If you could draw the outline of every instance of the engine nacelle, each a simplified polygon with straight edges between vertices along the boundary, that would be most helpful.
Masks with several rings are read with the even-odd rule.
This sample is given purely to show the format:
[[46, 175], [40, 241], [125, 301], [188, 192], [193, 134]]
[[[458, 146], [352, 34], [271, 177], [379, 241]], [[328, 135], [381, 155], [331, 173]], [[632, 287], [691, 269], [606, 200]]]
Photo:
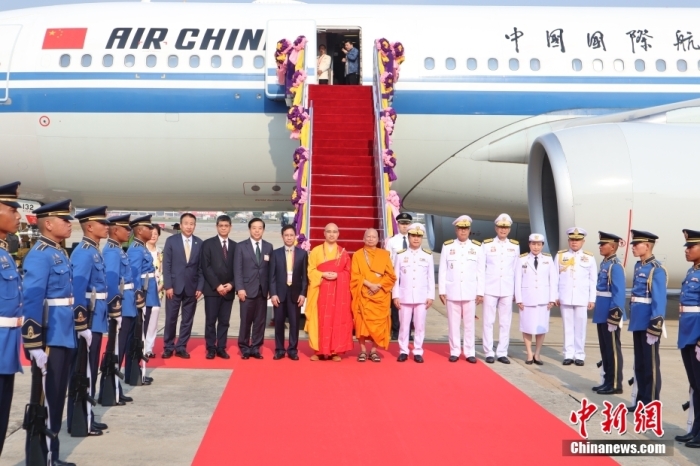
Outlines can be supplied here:
[[683, 254], [683, 228], [700, 229], [700, 217], [696, 213], [695, 200], [700, 197], [696, 171], [700, 163], [696, 157], [700, 142], [700, 131], [694, 126], [635, 123], [610, 123], [559, 130], [537, 138], [531, 149], [528, 171], [528, 200], [532, 232], [545, 234], [547, 248], [553, 253], [567, 247], [566, 230], [574, 225], [585, 228], [589, 234], [585, 250], [597, 251], [598, 230], [613, 233], [625, 238], [625, 246], [618, 250], [618, 256], [625, 265], [629, 285], [635, 261], [629, 244], [631, 228], [653, 232], [660, 237], [654, 249], [654, 255], [663, 262], [669, 273], [669, 289], [679, 288], [689, 266]]

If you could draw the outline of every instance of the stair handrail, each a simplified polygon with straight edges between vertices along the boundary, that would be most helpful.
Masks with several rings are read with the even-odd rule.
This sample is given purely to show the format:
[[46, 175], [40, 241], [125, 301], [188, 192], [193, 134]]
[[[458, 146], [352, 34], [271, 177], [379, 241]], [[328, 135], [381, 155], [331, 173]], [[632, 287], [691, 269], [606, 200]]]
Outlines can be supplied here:
[[381, 214], [378, 229], [381, 233], [380, 242], [386, 242], [391, 237], [387, 222], [387, 217], [386, 198], [388, 191], [384, 174], [384, 163], [383, 158], [384, 148], [384, 139], [382, 136], [382, 122], [381, 118], [383, 109], [380, 77], [379, 60], [379, 51], [374, 48], [373, 60], [374, 64], [373, 89], [373, 96], [375, 127], [374, 161], [375, 165], [375, 172], [378, 182], [376, 188], [378, 207]]
[[304, 216], [306, 220], [304, 231], [305, 238], [310, 242], [310, 229], [311, 219], [310, 215], [311, 207], [312, 182], [313, 140], [313, 119], [314, 115], [313, 106], [313, 101], [312, 101], [309, 108], [309, 119], [308, 123], [309, 127], [308, 138], [308, 157], [305, 169], [307, 178], [307, 200], [304, 209], [305, 211]]

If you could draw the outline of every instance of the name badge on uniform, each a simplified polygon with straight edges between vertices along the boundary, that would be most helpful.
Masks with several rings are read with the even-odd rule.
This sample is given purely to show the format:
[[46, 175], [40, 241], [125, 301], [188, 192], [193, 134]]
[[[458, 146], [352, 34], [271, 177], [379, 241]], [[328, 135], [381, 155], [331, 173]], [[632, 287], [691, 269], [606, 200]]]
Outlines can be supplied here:
[[264, 261], [269, 261], [269, 255], [264, 255]]
[[646, 275], [644, 273], [640, 273], [638, 276], [641, 278], [646, 278]]
[[63, 263], [63, 261], [61, 257], [58, 254], [54, 254], [53, 256], [54, 264], [58, 265], [59, 264]]
[[9, 262], [8, 264], [5, 258], [3, 256], [2, 267], [4, 269], [6, 269], [10, 267], [10, 266]]
[[700, 281], [700, 280], [697, 280], [699, 279], [694, 277], [690, 279], [692, 280], [691, 281], [697, 282]]

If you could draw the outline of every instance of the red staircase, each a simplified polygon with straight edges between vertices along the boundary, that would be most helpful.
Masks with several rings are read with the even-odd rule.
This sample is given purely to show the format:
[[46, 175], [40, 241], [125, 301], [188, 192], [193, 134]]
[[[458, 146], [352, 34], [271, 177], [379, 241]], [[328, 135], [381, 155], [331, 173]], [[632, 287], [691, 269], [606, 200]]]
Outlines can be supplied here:
[[378, 228], [380, 215], [376, 193], [377, 182], [373, 157], [375, 133], [372, 86], [349, 86], [309, 85], [309, 100], [313, 107], [312, 154], [310, 196], [310, 239], [312, 248], [324, 241], [324, 226], [329, 223], [337, 224], [340, 231], [339, 244], [352, 253], [362, 247], [364, 231], [368, 228]]

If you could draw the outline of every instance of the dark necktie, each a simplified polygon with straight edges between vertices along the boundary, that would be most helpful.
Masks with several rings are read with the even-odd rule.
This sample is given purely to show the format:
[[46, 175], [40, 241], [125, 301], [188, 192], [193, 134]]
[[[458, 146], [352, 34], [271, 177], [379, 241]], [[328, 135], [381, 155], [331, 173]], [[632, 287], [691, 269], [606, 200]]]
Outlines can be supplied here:
[[261, 254], [259, 246], [259, 242], [256, 242], [256, 248], [255, 250], [257, 263], [260, 264], [261, 256]]
[[225, 241], [222, 243], [223, 251], [223, 255], [225, 260], [227, 260], [227, 241]]
[[535, 256], [534, 261], [534, 267], [537, 271], [538, 265], [538, 258], [539, 257]]
[[403, 249], [407, 249], [407, 245], [406, 236], [403, 236]]

